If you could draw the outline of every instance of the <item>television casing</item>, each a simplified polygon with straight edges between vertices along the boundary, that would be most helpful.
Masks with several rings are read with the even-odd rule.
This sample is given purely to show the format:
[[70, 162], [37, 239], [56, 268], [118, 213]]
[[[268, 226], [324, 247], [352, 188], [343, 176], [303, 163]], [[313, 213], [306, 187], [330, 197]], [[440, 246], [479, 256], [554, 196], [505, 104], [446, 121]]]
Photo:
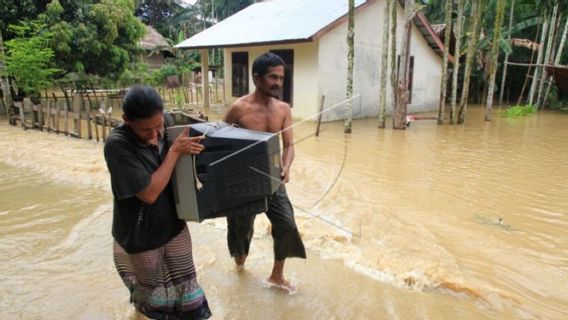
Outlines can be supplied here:
[[[249, 130], [232, 126], [222, 122], [208, 122], [196, 124], [177, 126], [167, 128], [167, 136], [169, 144], [188, 126], [190, 136], [206, 136], [201, 142], [206, 149], [197, 156], [187, 155], [181, 156], [176, 164], [172, 180], [178, 217], [188, 221], [195, 221], [233, 215], [254, 214], [265, 212], [268, 208], [268, 197], [275, 193], [281, 183], [281, 166], [280, 149], [278, 134]], [[203, 186], [201, 190], [197, 190], [194, 171]]]

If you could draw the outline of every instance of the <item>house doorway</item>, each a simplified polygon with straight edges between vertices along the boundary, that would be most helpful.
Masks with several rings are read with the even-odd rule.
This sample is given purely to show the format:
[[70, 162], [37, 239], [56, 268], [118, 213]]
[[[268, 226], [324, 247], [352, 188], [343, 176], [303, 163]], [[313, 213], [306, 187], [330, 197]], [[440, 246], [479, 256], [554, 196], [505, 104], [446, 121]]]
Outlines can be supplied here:
[[294, 51], [290, 49], [285, 50], [271, 50], [270, 52], [278, 55], [284, 60], [285, 64], [284, 68], [285, 72], [283, 86], [280, 96], [280, 100], [281, 100], [287, 103], [292, 107], [293, 95], [293, 75], [294, 55]]

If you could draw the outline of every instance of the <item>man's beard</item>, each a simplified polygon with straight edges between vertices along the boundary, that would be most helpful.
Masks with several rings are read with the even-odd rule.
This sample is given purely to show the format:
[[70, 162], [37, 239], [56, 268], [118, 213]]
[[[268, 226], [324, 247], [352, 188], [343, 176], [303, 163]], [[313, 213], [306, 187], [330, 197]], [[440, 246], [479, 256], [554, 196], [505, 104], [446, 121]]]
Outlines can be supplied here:
[[278, 99], [280, 95], [280, 88], [278, 86], [274, 86], [267, 90], [267, 94], [272, 97]]

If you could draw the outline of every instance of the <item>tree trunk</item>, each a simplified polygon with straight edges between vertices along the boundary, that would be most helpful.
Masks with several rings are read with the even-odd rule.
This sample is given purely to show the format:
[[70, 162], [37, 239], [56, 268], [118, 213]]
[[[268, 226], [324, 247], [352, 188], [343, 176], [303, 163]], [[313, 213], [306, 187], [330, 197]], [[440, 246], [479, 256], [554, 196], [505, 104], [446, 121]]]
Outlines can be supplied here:
[[548, 27], [548, 13], [545, 13], [545, 18], [541, 35], [541, 39], [539, 45], [539, 50], [537, 55], [537, 59], [536, 66], [534, 72], [530, 90], [529, 95], [529, 105], [534, 105], [535, 94], [536, 90], [541, 68], [540, 65], [542, 62], [543, 58], [544, 44]]
[[[559, 47], [557, 51], [555, 56], [554, 65], [557, 66], [561, 63], [560, 62], [566, 42], [566, 39], [568, 31], [568, 17], [567, 17]], [[550, 91], [551, 85], [553, 78], [551, 75], [549, 78], [549, 84], [548, 84], [544, 100], [543, 105], [547, 105], [547, 101]]]
[[347, 100], [345, 114], [344, 133], [351, 133], [352, 129], [352, 107], [353, 85], [354, 54], [354, 0], [349, 0], [348, 29], [347, 41], [348, 47], [348, 56], [347, 85], [347, 94], [346, 92]]
[[409, 92], [408, 91], [409, 68], [410, 58], [410, 42], [411, 38], [412, 22], [414, 15], [414, 0], [405, 0], [405, 15], [406, 19], [405, 24], [400, 58], [396, 96], [397, 94], [395, 109], [393, 115], [393, 129], [397, 129], [402, 130], [406, 129], [407, 104]]
[[480, 24], [485, 0], [472, 0], [472, 10], [473, 22], [470, 26], [469, 32], [468, 47], [466, 59], [466, 63], [464, 73], [464, 83], [463, 81], [457, 124], [464, 124], [468, 104], [470, 81], [474, 59], [475, 61], [477, 43], [479, 38], [481, 29]]
[[393, 0], [390, 9], [390, 34], [389, 38], [390, 62], [390, 79], [392, 91], [392, 110], [394, 110], [396, 105], [396, 100], [397, 76], [397, 14], [398, 0]]
[[[544, 65], [550, 64], [552, 47], [553, 44], [556, 21], [558, 9], [558, 5], [557, 3], [555, 7], [554, 7], [550, 25], [549, 35], [547, 43], [547, 46], [544, 57], [543, 62]], [[542, 68], [537, 98], [536, 105], [537, 103], [537, 108], [542, 108], [542, 103], [544, 90], [544, 86], [546, 81], [546, 70], [544, 66]]]
[[452, 85], [451, 106], [450, 110], [449, 123], [453, 124], [457, 123], [456, 115], [456, 106], [458, 86], [458, 77], [460, 66], [460, 53], [462, 33], [463, 18], [464, 4], [465, 0], [458, 0], [458, 9], [456, 21], [455, 35], [456, 39], [454, 53], [454, 63]]
[[0, 31], [0, 75], [1, 87], [3, 95], [3, 103], [5, 107], [8, 120], [8, 123], [13, 124], [12, 119], [11, 109], [12, 103], [10, 87], [8, 78], [5, 74], [5, 56], [3, 44], [3, 37]]
[[[501, 80], [501, 85], [499, 95], [499, 105], [502, 105], [505, 88], [507, 72], [509, 57], [510, 53], [506, 53], [504, 62], [503, 66], [503, 70]], [[513, 22], [514, 14], [515, 0], [512, 0], [511, 4], [509, 22], [509, 27], [508, 42], [511, 46], [511, 31]]]
[[444, 46], [443, 59], [441, 81], [441, 94], [439, 106], [438, 119], [438, 124], [443, 124], [447, 92], [448, 66], [448, 61], [450, 45], [451, 36], [452, 20], [452, 4], [453, 0], [446, 0], [445, 5], [445, 22], [446, 24], [444, 38]]
[[493, 39], [491, 51], [490, 62], [490, 71], [487, 97], [486, 106], [485, 121], [491, 121], [491, 115], [492, 109], [496, 75], [497, 71], [497, 65], [499, 53], [499, 47], [498, 42], [501, 37], [502, 20], [504, 15], [505, 5], [505, 0], [498, 0], [497, 5]]
[[383, 15], [382, 44], [381, 69], [380, 92], [379, 110], [378, 121], [379, 119], [378, 128], [385, 128], [385, 117], [386, 101], [387, 89], [386, 91], [387, 84], [388, 62], [388, 56], [389, 50], [388, 46], [389, 32], [389, 21], [390, 7], [392, 6], [393, 0], [388, 0], [385, 2], [384, 17]]

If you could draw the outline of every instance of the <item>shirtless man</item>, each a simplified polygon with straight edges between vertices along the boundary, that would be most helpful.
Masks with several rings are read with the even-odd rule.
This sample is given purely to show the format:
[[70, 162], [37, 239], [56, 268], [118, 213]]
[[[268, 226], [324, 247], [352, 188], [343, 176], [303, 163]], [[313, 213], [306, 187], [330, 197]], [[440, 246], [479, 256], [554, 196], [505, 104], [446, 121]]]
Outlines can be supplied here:
[[[274, 255], [275, 259], [272, 272], [267, 281], [272, 285], [292, 293], [297, 289], [285, 279], [283, 273], [285, 259], [292, 257], [307, 258], [304, 246], [295, 223], [292, 206], [288, 198], [284, 184], [288, 182], [290, 169], [294, 156], [291, 110], [288, 104], [278, 99], [284, 76], [284, 61], [274, 53], [265, 53], [254, 60], [252, 71], [256, 88], [254, 92], [240, 98], [231, 106], [225, 115], [224, 121], [230, 124], [236, 124], [242, 128], [253, 130], [275, 133], [281, 132], [283, 144], [281, 179], [282, 183], [276, 193], [269, 198], [269, 208], [266, 214], [272, 225], [272, 235], [274, 243]], [[243, 268], [249, 249], [253, 234], [254, 220], [256, 215], [248, 216], [228, 217], [228, 244], [230, 253], [233, 257], [239, 269]]]

